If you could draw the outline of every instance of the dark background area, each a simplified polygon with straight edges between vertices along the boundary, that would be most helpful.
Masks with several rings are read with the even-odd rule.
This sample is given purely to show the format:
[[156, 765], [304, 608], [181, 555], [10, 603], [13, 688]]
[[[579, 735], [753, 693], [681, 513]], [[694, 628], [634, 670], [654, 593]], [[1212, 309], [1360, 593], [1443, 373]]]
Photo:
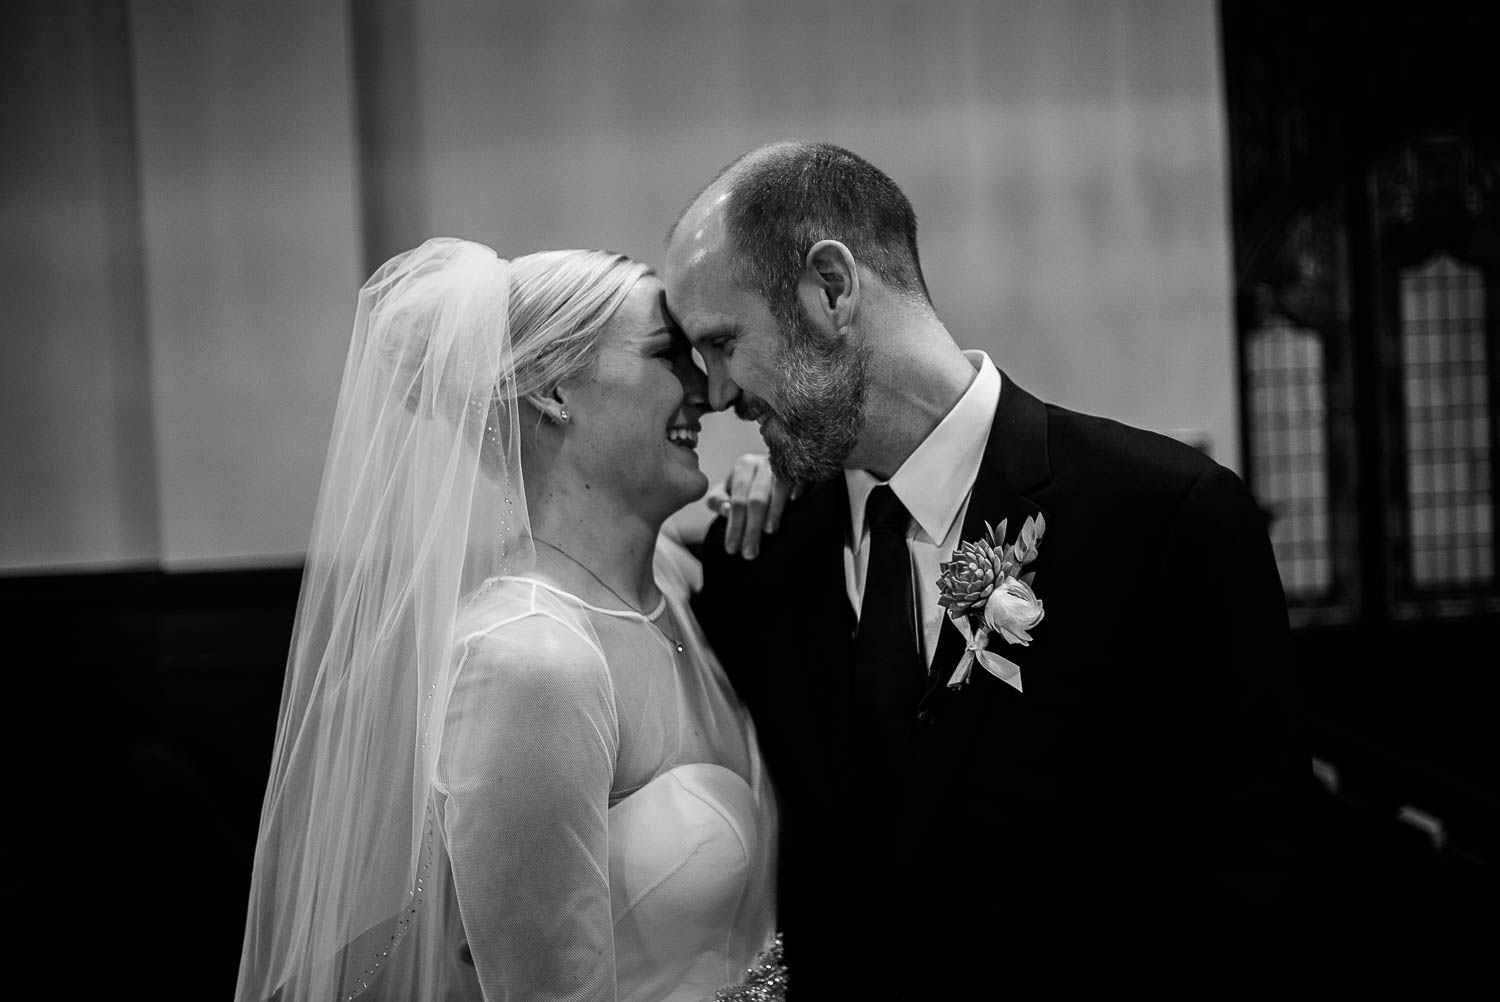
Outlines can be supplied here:
[[[1494, 553], [1496, 411], [1500, 306], [1500, 116], [1494, 104], [1495, 6], [1444, 2], [1384, 6], [1223, 0], [1220, 5], [1229, 131], [1237, 332], [1241, 346], [1241, 412], [1247, 482], [1283, 488], [1277, 504], [1262, 496], [1274, 534], [1279, 519], [1316, 510], [1332, 527], [1278, 551], [1287, 590], [1308, 745], [1318, 764], [1308, 880], [1314, 928], [1325, 925], [1334, 973], [1376, 979], [1403, 971], [1434, 986], [1478, 964], [1495, 939], [1496, 917], [1497, 787], [1492, 736], [1500, 646], [1500, 597], [1494, 577], [1461, 572], [1477, 550]], [[1484, 360], [1461, 375], [1479, 379], [1488, 395], [1452, 394], [1424, 417], [1466, 431], [1429, 448], [1413, 440], [1412, 386], [1436, 369], [1409, 355], [1413, 337], [1470, 337], [1474, 329], [1448, 311], [1455, 299], [1439, 290], [1437, 319], [1413, 328], [1407, 321], [1410, 272], [1441, 255], [1471, 271], [1482, 288]], [[1317, 425], [1323, 444], [1309, 461], [1298, 418], [1251, 406], [1264, 374], [1251, 366], [1253, 340], [1278, 323], [1316, 344]], [[1439, 536], [1441, 573], [1421, 572], [1420, 505], [1463, 507], [1489, 505], [1488, 524]], [[1425, 495], [1412, 471], [1427, 463], [1479, 474], [1464, 491]], [[1315, 575], [1289, 575], [1291, 560], [1327, 559]], [[1301, 510], [1294, 506], [1297, 478], [1312, 486]], [[1305, 476], [1312, 461], [1326, 480]], [[1487, 421], [1488, 435], [1467, 432]]]

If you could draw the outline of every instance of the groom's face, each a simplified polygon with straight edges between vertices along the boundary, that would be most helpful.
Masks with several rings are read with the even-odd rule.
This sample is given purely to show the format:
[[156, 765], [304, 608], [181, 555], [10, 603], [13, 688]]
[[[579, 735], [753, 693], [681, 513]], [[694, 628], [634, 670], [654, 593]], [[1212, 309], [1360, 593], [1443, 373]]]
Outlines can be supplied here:
[[677, 321], [703, 360], [708, 376], [710, 402], [717, 411], [732, 407], [740, 418], [758, 422], [776, 475], [786, 482], [804, 484], [822, 481], [838, 473], [861, 433], [868, 374], [867, 352], [850, 346], [847, 339], [830, 337], [815, 327], [796, 303], [788, 304], [779, 317], [763, 297], [737, 283], [724, 249], [699, 247], [687, 254], [674, 238], [665, 267], [668, 303]]

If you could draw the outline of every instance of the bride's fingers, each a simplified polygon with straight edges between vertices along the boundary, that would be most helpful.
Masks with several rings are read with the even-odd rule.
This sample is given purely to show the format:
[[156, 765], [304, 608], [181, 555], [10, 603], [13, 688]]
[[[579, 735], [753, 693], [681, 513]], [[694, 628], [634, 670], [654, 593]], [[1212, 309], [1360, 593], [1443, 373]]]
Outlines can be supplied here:
[[760, 549], [760, 539], [770, 495], [767, 456], [746, 453], [738, 458], [726, 481], [729, 502], [725, 540], [726, 553], [739, 553], [747, 559], [754, 559]]
[[[745, 522], [740, 544], [742, 554], [747, 559], [754, 559], [758, 554], [765, 535], [773, 534], [779, 529], [782, 514], [789, 498], [797, 492], [774, 476], [768, 454], [745, 454], [737, 463], [737, 483], [742, 486], [749, 483], [743, 492]], [[741, 499], [731, 495], [732, 503]]]
[[705, 500], [708, 507], [715, 515], [726, 519], [724, 546], [726, 552], [734, 553], [738, 546], [738, 535], [741, 530], [737, 523], [743, 521], [734, 517], [734, 508], [731, 502], [727, 487], [714, 486], [710, 489]]
[[[773, 534], [779, 529], [782, 514], [789, 499], [797, 496], [796, 491], [787, 483], [771, 475], [771, 489], [766, 513], [765, 530], [766, 534]], [[769, 475], [769, 463], [767, 469]]]
[[773, 474], [768, 454], [744, 454], [738, 458], [723, 486], [711, 488], [705, 500], [710, 510], [726, 519], [724, 546], [727, 553], [739, 553], [746, 559], [754, 559], [758, 554], [763, 535], [774, 534], [778, 529], [787, 503], [800, 495], [801, 489], [776, 478]]
[[763, 532], [774, 531], [767, 521], [774, 485], [767, 458], [760, 455], [747, 455], [742, 457], [740, 462], [748, 468], [749, 486], [746, 498], [745, 524], [741, 546], [741, 552], [745, 559], [754, 559], [759, 553]]
[[747, 519], [748, 497], [754, 470], [745, 464], [743, 455], [735, 464], [725, 481], [725, 489], [728, 495], [728, 508], [725, 513], [727, 520], [724, 542], [725, 552], [731, 554], [740, 553]]

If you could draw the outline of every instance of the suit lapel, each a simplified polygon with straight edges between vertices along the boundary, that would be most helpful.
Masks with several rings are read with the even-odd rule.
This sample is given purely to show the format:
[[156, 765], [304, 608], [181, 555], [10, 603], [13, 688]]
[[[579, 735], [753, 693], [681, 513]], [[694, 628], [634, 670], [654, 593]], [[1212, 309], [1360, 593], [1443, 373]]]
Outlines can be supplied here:
[[810, 647], [815, 659], [807, 665], [808, 676], [820, 683], [829, 712], [826, 723], [830, 746], [836, 754], [849, 748], [852, 730], [853, 686], [853, 633], [856, 617], [848, 602], [844, 568], [845, 532], [848, 519], [848, 496], [844, 477], [838, 476], [820, 489], [817, 541], [810, 549], [806, 584], [818, 641]]
[[757, 587], [766, 595], [779, 594], [788, 605], [774, 623], [761, 624], [778, 635], [776, 644], [785, 644], [786, 655], [763, 669], [781, 674], [777, 697], [809, 708], [807, 722], [823, 735], [830, 750], [847, 749], [851, 726], [852, 692], [853, 613], [848, 604], [844, 573], [844, 543], [848, 509], [847, 490], [841, 476], [811, 490], [786, 517], [783, 529], [758, 559]]
[[[1025, 697], [975, 665], [967, 684], [956, 692], [946, 685], [965, 649], [965, 641], [950, 619], [944, 619], [923, 704], [916, 745], [918, 783], [911, 801], [915, 821], [928, 816], [944, 796], [962, 758], [967, 755], [985, 720], [1007, 701]], [[1051, 479], [1047, 448], [1047, 415], [1045, 405], [1002, 374], [1002, 391], [963, 523], [961, 540], [974, 540], [984, 534], [986, 522], [997, 527], [1001, 519], [1007, 520], [1007, 535], [1013, 539], [1025, 519], [1045, 512], [1028, 496]], [[1024, 676], [1027, 648], [1010, 647], [1001, 653], [1022, 667]], [[1045, 545], [1029, 569], [1043, 570]]]

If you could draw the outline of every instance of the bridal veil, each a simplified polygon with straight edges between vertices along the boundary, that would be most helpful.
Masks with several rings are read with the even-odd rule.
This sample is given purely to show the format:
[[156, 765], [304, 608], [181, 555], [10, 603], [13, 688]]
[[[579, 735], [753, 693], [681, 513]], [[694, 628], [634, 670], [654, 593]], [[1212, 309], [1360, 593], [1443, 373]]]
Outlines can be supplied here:
[[459, 602], [489, 577], [529, 571], [532, 561], [517, 436], [518, 419], [508, 319], [510, 266], [484, 245], [436, 238], [387, 262], [361, 291], [296, 614], [270, 775], [260, 821], [236, 1000], [348, 999], [378, 983], [380, 998], [432, 999], [453, 951], [442, 926], [457, 919], [449, 881], [438, 879], [443, 848], [431, 814], [430, 788], [443, 729]]

